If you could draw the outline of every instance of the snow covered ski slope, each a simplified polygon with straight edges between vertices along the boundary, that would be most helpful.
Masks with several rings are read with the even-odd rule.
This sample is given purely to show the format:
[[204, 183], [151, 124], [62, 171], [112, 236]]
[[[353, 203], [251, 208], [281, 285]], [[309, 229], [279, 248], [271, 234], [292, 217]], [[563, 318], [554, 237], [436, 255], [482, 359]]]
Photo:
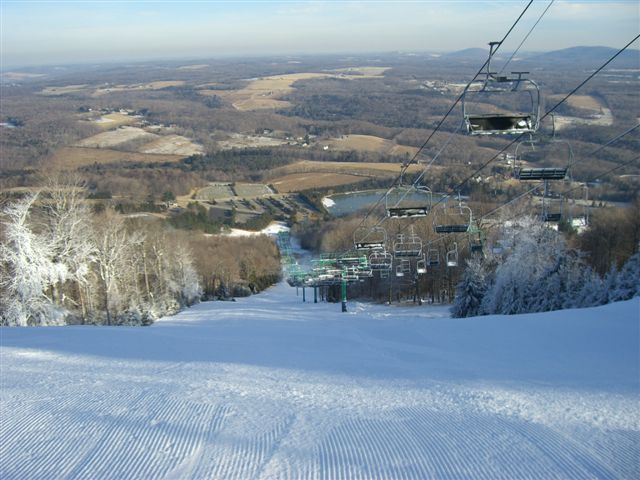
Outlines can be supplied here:
[[521, 479], [640, 478], [639, 299], [591, 309], [515, 316], [450, 319], [443, 307], [392, 307], [350, 303], [350, 313], [340, 314], [339, 305], [303, 303], [294, 290], [283, 283], [260, 295], [232, 302], [208, 302], [144, 328], [111, 327], [9, 328], [1, 329], [0, 479], [189, 479], [237, 479], [266, 478], [301, 479]]

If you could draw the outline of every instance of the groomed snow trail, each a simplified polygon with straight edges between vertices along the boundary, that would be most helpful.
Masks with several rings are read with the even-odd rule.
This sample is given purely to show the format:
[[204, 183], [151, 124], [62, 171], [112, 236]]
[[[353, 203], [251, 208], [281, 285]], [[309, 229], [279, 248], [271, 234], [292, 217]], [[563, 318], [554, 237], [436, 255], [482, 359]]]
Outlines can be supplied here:
[[591, 309], [527, 315], [450, 319], [444, 307], [394, 307], [349, 303], [350, 312], [342, 315], [337, 304], [303, 304], [293, 289], [282, 283], [262, 294], [233, 302], [206, 302], [147, 328], [105, 327], [18, 328], [0, 329], [0, 478], [5, 479], [250, 479], [254, 478], [311, 479], [535, 479], [640, 478], [639, 299]]

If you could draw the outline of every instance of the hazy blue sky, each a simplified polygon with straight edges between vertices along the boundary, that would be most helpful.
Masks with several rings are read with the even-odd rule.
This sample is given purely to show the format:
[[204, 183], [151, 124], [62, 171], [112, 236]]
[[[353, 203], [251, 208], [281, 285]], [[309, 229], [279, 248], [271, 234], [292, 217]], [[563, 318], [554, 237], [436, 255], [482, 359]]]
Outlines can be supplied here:
[[[1, 0], [1, 59], [3, 68], [25, 65], [96, 62], [138, 59], [216, 57], [226, 55], [246, 55], [386, 51], [444, 51], [486, 46], [487, 41], [501, 38], [527, 2], [523, 0], [495, 1], [233, 1], [59, 1]], [[550, 50], [579, 45], [599, 45], [622, 47], [640, 31], [640, 4], [639, 0], [617, 1], [556, 1], [525, 45], [526, 50]], [[550, 1], [537, 0], [503, 49], [515, 48]]]

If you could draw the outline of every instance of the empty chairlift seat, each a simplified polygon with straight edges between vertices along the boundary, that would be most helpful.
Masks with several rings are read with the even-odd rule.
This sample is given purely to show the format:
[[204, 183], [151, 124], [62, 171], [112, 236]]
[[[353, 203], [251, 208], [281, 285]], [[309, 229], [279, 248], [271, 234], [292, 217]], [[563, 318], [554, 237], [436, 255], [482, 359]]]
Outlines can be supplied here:
[[369, 264], [372, 270], [377, 271], [387, 270], [391, 270], [393, 263], [393, 258], [392, 254], [388, 252], [383, 250], [384, 251], [376, 251], [372, 252], [369, 256]]
[[512, 133], [522, 133], [533, 132], [533, 118], [531, 115], [519, 114], [514, 115], [500, 114], [489, 114], [485, 115], [468, 115], [465, 117], [467, 125], [467, 131], [472, 134], [478, 135], [483, 134]]
[[566, 176], [568, 168], [564, 167], [544, 167], [540, 168], [520, 168], [516, 170], [516, 178], [520, 180], [527, 180], [531, 181], [542, 180], [563, 180]]
[[568, 173], [568, 169], [572, 162], [573, 158], [573, 154], [571, 146], [568, 142], [556, 139], [554, 136], [550, 138], [532, 138], [526, 141], [519, 142], [515, 150], [515, 178], [523, 181], [556, 180], [564, 180]]
[[456, 205], [450, 206], [445, 205], [434, 214], [433, 226], [436, 233], [448, 234], [455, 233], [464, 233], [469, 230], [472, 220], [472, 214], [471, 209], [467, 206], [460, 203]]
[[399, 234], [394, 244], [394, 250], [393, 248], [394, 257], [398, 258], [403, 257], [418, 257], [422, 255], [423, 244], [420, 237], [411, 232], [409, 235]]
[[431, 209], [432, 201], [432, 192], [426, 186], [399, 186], [393, 187], [385, 194], [385, 205], [388, 218], [407, 218], [424, 217], [428, 215]]
[[426, 262], [429, 267], [437, 267], [440, 265], [440, 261], [439, 250], [435, 248], [429, 248], [427, 252], [427, 257]]
[[364, 250], [384, 250], [387, 242], [387, 234], [385, 228], [378, 226], [372, 227], [358, 227], [354, 233], [354, 248], [359, 251]]
[[457, 267], [458, 265], [458, 251], [457, 244], [458, 243], [454, 242], [454, 247], [450, 250], [447, 253], [446, 257], [446, 261], [447, 267]]

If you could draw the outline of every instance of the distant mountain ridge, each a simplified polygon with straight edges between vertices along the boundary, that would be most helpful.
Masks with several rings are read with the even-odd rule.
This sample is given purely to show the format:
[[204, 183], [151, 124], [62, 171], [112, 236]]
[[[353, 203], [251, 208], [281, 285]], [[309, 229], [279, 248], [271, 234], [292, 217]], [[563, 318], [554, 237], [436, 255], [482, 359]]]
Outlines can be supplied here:
[[[520, 52], [517, 57], [518, 61], [530, 63], [563, 63], [567, 62], [595, 64], [604, 62], [613, 56], [619, 49], [601, 46], [578, 46], [546, 52]], [[442, 55], [442, 59], [461, 59], [484, 58], [488, 56], [489, 50], [482, 48], [468, 48], [461, 50], [447, 53]], [[615, 61], [617, 66], [623, 66], [640, 68], [640, 50], [636, 49], [628, 49], [620, 54]], [[504, 58], [512, 53], [500, 51], [495, 58]]]
[[[531, 55], [526, 57], [527, 60], [539, 60], [546, 61], [563, 62], [568, 60], [576, 62], [603, 62], [614, 55], [619, 49], [609, 47], [597, 46], [577, 46], [564, 49]], [[636, 62], [640, 67], [640, 50], [634, 49], [630, 49], [621, 53], [615, 60], [619, 62]]]

